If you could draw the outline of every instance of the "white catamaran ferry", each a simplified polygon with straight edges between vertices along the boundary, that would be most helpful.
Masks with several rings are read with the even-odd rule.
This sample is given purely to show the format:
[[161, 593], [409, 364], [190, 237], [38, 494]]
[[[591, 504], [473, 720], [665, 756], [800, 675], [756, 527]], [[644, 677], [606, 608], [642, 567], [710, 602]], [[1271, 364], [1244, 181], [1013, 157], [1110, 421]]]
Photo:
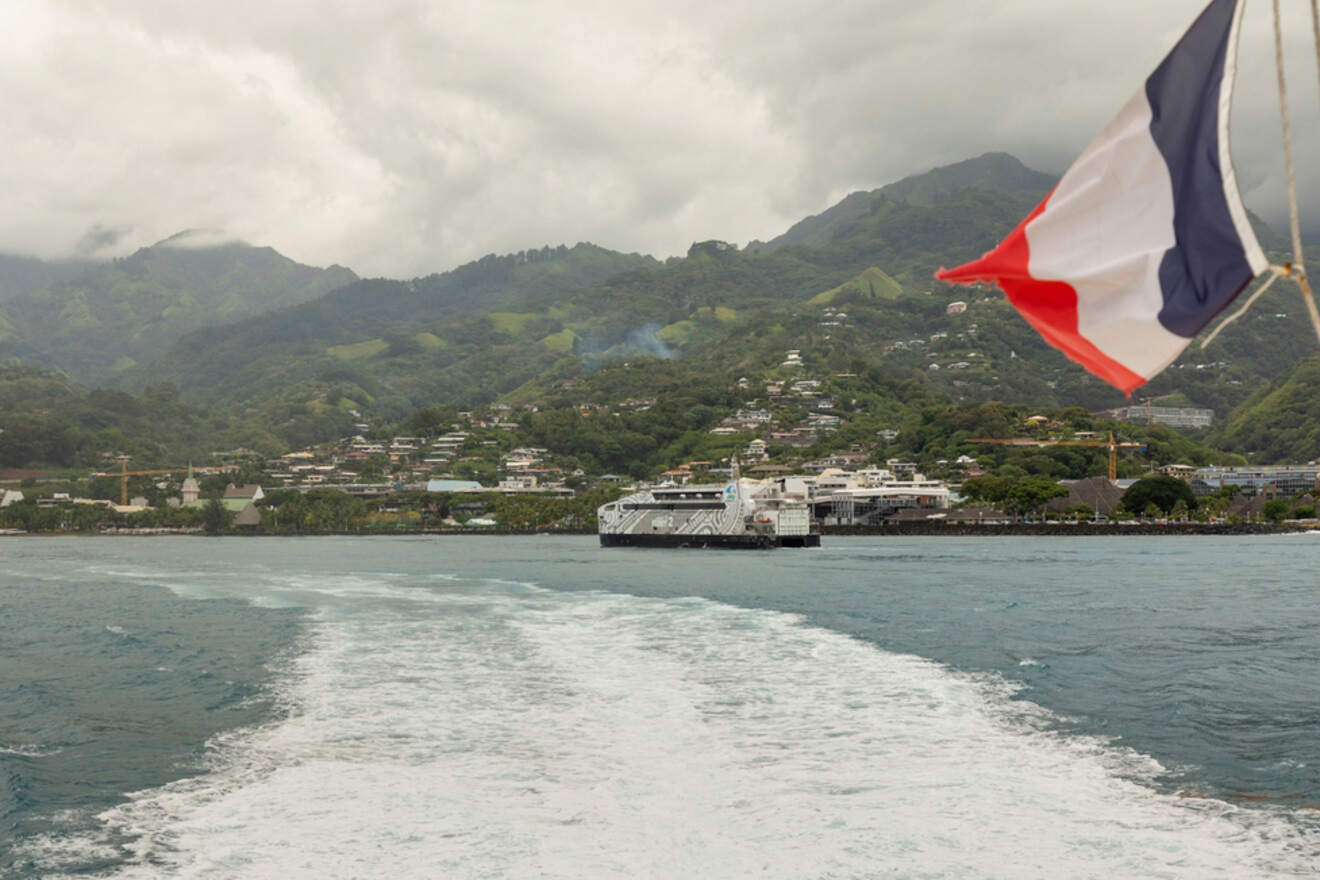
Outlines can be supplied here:
[[733, 548], [819, 547], [820, 535], [811, 531], [809, 508], [803, 500], [784, 496], [776, 484], [747, 479], [736, 479], [726, 484], [662, 486], [632, 494], [598, 508], [598, 529], [602, 546], [714, 547]]

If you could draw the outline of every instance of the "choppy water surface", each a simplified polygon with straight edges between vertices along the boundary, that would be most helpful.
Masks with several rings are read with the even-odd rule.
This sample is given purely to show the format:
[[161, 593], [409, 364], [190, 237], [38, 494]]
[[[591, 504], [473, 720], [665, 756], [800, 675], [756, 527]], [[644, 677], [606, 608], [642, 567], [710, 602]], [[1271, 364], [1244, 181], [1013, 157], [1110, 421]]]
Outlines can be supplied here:
[[1320, 535], [1259, 538], [837, 539], [818, 550], [753, 553], [599, 549], [593, 539], [8, 539], [0, 546], [0, 876], [215, 877], [1247, 877], [1310, 876], [1320, 862], [1320, 619], [1315, 581]]

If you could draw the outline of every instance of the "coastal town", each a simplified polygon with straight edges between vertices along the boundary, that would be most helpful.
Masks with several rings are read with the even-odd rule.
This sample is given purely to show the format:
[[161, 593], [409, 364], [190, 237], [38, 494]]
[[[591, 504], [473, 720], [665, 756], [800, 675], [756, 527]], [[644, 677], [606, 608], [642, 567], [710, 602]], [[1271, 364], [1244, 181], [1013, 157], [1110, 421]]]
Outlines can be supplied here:
[[[892, 456], [903, 430], [897, 425], [877, 428], [869, 441], [837, 442], [837, 433], [853, 416], [836, 398], [854, 376], [846, 373], [825, 377], [804, 369], [801, 351], [788, 349], [776, 377], [756, 382], [742, 376], [736, 384], [744, 403], [704, 430], [724, 456], [681, 460], [655, 473], [615, 473], [585, 468], [583, 458], [526, 442], [527, 427], [540, 405], [498, 403], [452, 412], [452, 420], [423, 432], [397, 435], [358, 421], [353, 435], [269, 457], [247, 448], [213, 451], [208, 460], [171, 468], [142, 468], [123, 454], [104, 453], [102, 468], [81, 476], [6, 472], [0, 491], [0, 525], [9, 533], [60, 531], [127, 533], [193, 532], [226, 533], [457, 531], [591, 531], [595, 525], [595, 507], [627, 493], [653, 487], [724, 484], [739, 477], [773, 483], [781, 495], [806, 504], [814, 529], [875, 530], [906, 526], [999, 526], [1015, 523], [1105, 524], [1195, 522], [1211, 525], [1314, 519], [1320, 464], [1210, 465], [1152, 458], [1147, 443], [1117, 440], [1113, 430], [1078, 430], [1062, 415], [1030, 414], [1009, 428], [1014, 436], [960, 440], [953, 457]], [[1050, 449], [1078, 450], [1108, 457], [1109, 473], [1052, 480], [1039, 460], [1020, 459], [1031, 471], [995, 457], [997, 451], [1036, 453]], [[1202, 428], [1210, 415], [1194, 408], [1147, 404], [1091, 414], [1097, 425], [1162, 424], [1184, 429]], [[656, 399], [628, 397], [612, 404], [582, 403], [572, 409], [583, 423], [646, 413]]]

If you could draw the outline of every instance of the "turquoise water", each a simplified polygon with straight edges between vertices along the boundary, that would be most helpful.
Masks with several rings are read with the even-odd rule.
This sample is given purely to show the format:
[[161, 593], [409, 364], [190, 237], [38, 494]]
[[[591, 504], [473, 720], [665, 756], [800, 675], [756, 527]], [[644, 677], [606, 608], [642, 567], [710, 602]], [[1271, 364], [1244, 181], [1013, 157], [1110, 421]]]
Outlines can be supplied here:
[[935, 877], [1258, 877], [1310, 875], [1320, 853], [1320, 645], [1315, 581], [1320, 535], [1249, 538], [834, 539], [818, 550], [747, 553], [600, 548], [590, 538], [10, 539], [0, 547], [0, 876], [411, 877]]

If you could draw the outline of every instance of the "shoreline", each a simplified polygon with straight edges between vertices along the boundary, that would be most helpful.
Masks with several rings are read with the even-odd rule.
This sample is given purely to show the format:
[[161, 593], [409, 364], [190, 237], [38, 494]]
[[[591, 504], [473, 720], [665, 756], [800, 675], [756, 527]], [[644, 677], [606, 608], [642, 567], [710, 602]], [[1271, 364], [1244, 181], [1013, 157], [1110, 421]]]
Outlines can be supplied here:
[[875, 526], [830, 526], [821, 531], [826, 536], [944, 536], [968, 537], [985, 536], [1121, 536], [1125, 535], [1160, 536], [1170, 535], [1189, 536], [1240, 536], [1304, 533], [1316, 529], [1313, 524], [1291, 523], [1256, 523], [1216, 524], [1191, 522], [1162, 524], [1148, 523], [1119, 524], [1065, 523], [958, 524], [938, 522], [909, 522]]
[[[1320, 530], [1314, 524], [1292, 523], [1250, 523], [1228, 524], [1189, 523], [1135, 523], [1130, 525], [1075, 523], [958, 524], [941, 522], [906, 522], [874, 526], [827, 526], [820, 529], [821, 538], [842, 537], [1036, 537], [1077, 536], [1100, 537], [1127, 536], [1252, 536], [1303, 533]], [[285, 533], [246, 530], [207, 535], [199, 529], [173, 530], [151, 528], [139, 530], [126, 529], [89, 532], [60, 531], [34, 532], [0, 530], [0, 538], [84, 537], [89, 538], [198, 537], [287, 538], [340, 536], [345, 537], [509, 537], [513, 536], [578, 537], [598, 536], [595, 530], [575, 529], [518, 530], [510, 529], [426, 529], [408, 530], [312, 531]]]

